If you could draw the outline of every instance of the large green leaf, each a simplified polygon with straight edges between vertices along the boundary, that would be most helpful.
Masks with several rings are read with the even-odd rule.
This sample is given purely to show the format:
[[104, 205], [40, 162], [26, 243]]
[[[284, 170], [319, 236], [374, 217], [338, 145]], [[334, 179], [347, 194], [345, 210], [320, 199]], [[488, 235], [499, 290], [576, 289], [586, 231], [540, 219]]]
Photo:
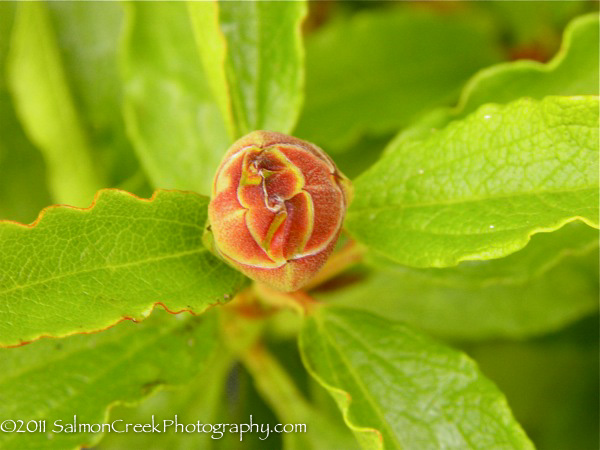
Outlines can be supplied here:
[[300, 346], [307, 369], [333, 396], [342, 410], [347, 423], [355, 433], [363, 448], [460, 448], [464, 449], [501, 448], [533, 448], [519, 425], [515, 422], [503, 396], [492, 383], [482, 376], [476, 366], [468, 357], [411, 330], [405, 326], [364, 312], [323, 306], [307, 319], [300, 337]]
[[101, 182], [92, 161], [89, 141], [73, 100], [46, 5], [40, 2], [22, 3], [18, 6], [7, 64], [7, 79], [14, 98], [17, 111], [31, 140], [38, 146], [43, 153], [48, 167], [50, 188], [56, 201], [82, 206], [89, 203], [97, 189], [101, 187]]
[[571, 22], [565, 31], [561, 49], [549, 63], [545, 64], [532, 61], [519, 61], [496, 65], [482, 71], [470, 80], [462, 93], [460, 102], [453, 114], [453, 117], [462, 117], [472, 112], [484, 103], [507, 103], [525, 96], [539, 99], [551, 95], [571, 96], [576, 95], [599, 95], [599, 50], [600, 40], [599, 35], [600, 19], [596, 13], [578, 18]]
[[191, 23], [185, 5], [181, 3], [154, 2], [142, 3], [133, 2], [126, 5], [126, 28], [122, 58], [125, 83], [125, 111], [127, 130], [145, 170], [154, 186], [162, 188], [188, 189], [206, 194], [210, 193], [211, 182], [221, 158], [231, 142], [204, 72], [194, 40]]
[[377, 134], [394, 132], [430, 108], [452, 102], [457, 98], [463, 83], [479, 69], [500, 60], [499, 54], [489, 27], [479, 17], [469, 14], [442, 14], [406, 7], [365, 11], [348, 20], [333, 21], [307, 38], [307, 72], [306, 105], [295, 133], [299, 136], [313, 141], [329, 151], [341, 150], [364, 133]]
[[189, 5], [197, 42], [206, 72], [222, 112], [236, 138], [258, 129], [290, 133], [296, 122], [302, 102], [303, 72], [303, 49], [301, 40], [300, 25], [306, 13], [305, 1], [283, 2], [235, 2], [194, 2]]
[[[19, 433], [0, 433], [0, 446], [4, 449], [72, 449], [94, 444], [101, 437], [96, 424], [92, 432], [77, 428], [69, 429], [76, 419], [78, 425], [112, 423], [117, 432], [123, 432], [127, 422], [107, 420], [107, 410], [117, 402], [136, 402], [162, 385], [183, 383], [202, 370], [216, 348], [217, 337], [214, 316], [210, 315], [181, 321], [165, 313], [157, 312], [143, 324], [123, 323], [106, 332], [85, 336], [73, 336], [63, 340], [42, 340], [20, 348], [0, 350], [3, 371], [0, 375], [0, 419], [45, 421], [45, 432]], [[174, 416], [154, 420], [160, 432], [164, 430], [164, 420], [174, 420]], [[129, 426], [129, 433], [123, 435], [131, 435], [134, 426]]]
[[91, 208], [82, 210], [65, 207], [52, 207], [44, 211], [36, 223], [30, 227], [8, 222], [0, 223], [0, 345], [14, 345], [44, 336], [61, 337], [75, 333], [101, 330], [126, 318], [141, 319], [147, 316], [158, 302], [172, 311], [188, 310], [199, 313], [214, 304], [224, 302], [241, 286], [242, 276], [211, 255], [202, 245], [202, 231], [206, 220], [208, 199], [193, 193], [159, 190], [151, 200], [139, 199], [123, 191], [106, 190], [100, 192]]
[[507, 257], [493, 260], [464, 262], [453, 268], [437, 269], [414, 269], [400, 266], [384, 265], [368, 271], [360, 281], [341, 290], [316, 294], [320, 299], [377, 313], [385, 312], [387, 317], [403, 321], [436, 335], [462, 340], [504, 337], [521, 338], [551, 331], [564, 326], [598, 309], [598, 231], [580, 223], [572, 223], [553, 233], [536, 234], [525, 248]]
[[482, 260], [502, 257], [523, 248], [534, 233], [554, 230], [577, 218], [597, 227], [598, 210], [598, 97], [550, 97], [541, 101], [523, 99], [504, 106], [487, 104], [463, 120], [453, 122], [441, 130], [434, 129], [413, 137], [402, 136], [390, 145], [382, 159], [355, 181], [355, 199], [348, 212], [347, 227], [356, 238], [380, 253], [401, 264], [419, 267], [441, 267], [455, 265], [462, 260]]
[[51, 202], [46, 185], [45, 168], [43, 160], [39, 152], [27, 139], [16, 116], [6, 84], [5, 76], [6, 70], [5, 61], [9, 46], [9, 38], [12, 28], [16, 3], [3, 1], [0, 5], [0, 137], [0, 174], [0, 219], [10, 219], [25, 222], [33, 221], [40, 209]]

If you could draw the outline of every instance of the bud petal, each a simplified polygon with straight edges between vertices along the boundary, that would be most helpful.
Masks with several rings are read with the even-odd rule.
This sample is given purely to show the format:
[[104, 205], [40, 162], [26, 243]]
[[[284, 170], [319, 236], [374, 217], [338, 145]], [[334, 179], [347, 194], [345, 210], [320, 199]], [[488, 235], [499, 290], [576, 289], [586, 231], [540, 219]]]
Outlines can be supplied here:
[[297, 290], [312, 278], [329, 257], [340, 233], [346, 209], [351, 197], [351, 182], [338, 170], [332, 160], [318, 146], [277, 132], [255, 131], [239, 139], [226, 153], [215, 176], [209, 211], [209, 219], [216, 249], [229, 262], [249, 277], [283, 291]]

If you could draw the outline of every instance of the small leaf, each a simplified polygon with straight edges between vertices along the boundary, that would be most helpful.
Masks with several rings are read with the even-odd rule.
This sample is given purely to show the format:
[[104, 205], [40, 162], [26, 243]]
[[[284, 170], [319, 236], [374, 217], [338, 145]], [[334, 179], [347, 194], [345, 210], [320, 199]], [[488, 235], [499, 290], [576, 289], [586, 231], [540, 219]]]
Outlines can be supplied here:
[[362, 446], [367, 449], [416, 448], [461, 448], [465, 449], [504, 448], [528, 449], [533, 447], [523, 431], [513, 418], [505, 399], [495, 386], [482, 375], [473, 361], [464, 355], [431, 340], [402, 325], [364, 312], [323, 306], [307, 319], [300, 336], [300, 346], [307, 369], [330, 393], [337, 402], [349, 427], [353, 430]]
[[539, 99], [550, 96], [599, 95], [599, 33], [600, 19], [597, 15], [591, 14], [573, 20], [565, 30], [561, 49], [550, 62], [544, 64], [533, 61], [522, 60], [499, 64], [480, 71], [468, 82], [462, 92], [459, 104], [453, 108], [440, 108], [429, 113], [398, 134], [396, 142], [406, 139], [414, 139], [429, 135], [432, 128], [441, 129], [453, 120], [465, 117], [486, 103], [496, 103], [505, 104], [525, 97]]
[[[83, 424], [112, 423], [116, 431], [123, 431], [127, 423], [107, 421], [107, 410], [117, 402], [135, 402], [145, 397], [162, 385], [184, 383], [203, 369], [216, 347], [217, 337], [215, 317], [211, 315], [180, 321], [164, 313], [157, 312], [145, 323], [138, 325], [127, 322], [105, 332], [86, 336], [73, 336], [59, 341], [43, 340], [21, 348], [0, 350], [3, 371], [0, 375], [0, 418], [45, 421], [45, 432], [19, 433], [0, 433], [0, 446], [4, 449], [73, 449], [94, 444], [101, 437], [96, 424], [91, 432], [79, 427]], [[162, 432], [164, 423], [157, 420], [154, 425]], [[70, 429], [75, 421], [79, 425]]]
[[600, 40], [599, 33], [600, 19], [596, 12], [573, 20], [565, 30], [561, 49], [549, 63], [544, 64], [532, 61], [518, 61], [496, 65], [482, 71], [472, 78], [465, 87], [459, 104], [454, 113], [454, 117], [463, 117], [469, 114], [485, 103], [508, 103], [523, 97], [539, 99], [552, 95], [568, 96], [579, 95], [599, 95], [599, 44]]
[[101, 330], [126, 318], [141, 319], [149, 315], [154, 306], [159, 302], [171, 311], [187, 310], [200, 313], [211, 305], [224, 302], [241, 286], [242, 276], [215, 258], [204, 248], [201, 240], [207, 213], [207, 199], [196, 194], [183, 192], [157, 191], [151, 200], [139, 199], [123, 191], [105, 190], [99, 193], [92, 207], [82, 210], [65, 207], [51, 207], [44, 211], [34, 225], [30, 227], [8, 222], [0, 223], [0, 345], [6, 346], [34, 340], [44, 336], [61, 337], [76, 333]]
[[440, 14], [399, 5], [399, 8], [364, 11], [348, 20], [333, 21], [307, 37], [307, 73], [306, 104], [295, 134], [318, 144], [328, 151], [341, 151], [362, 135], [393, 133], [430, 108], [453, 102], [458, 98], [459, 90], [469, 77], [479, 69], [500, 60], [499, 51], [495, 45], [490, 27], [476, 15], [454, 14], [447, 12]]
[[92, 162], [89, 141], [80, 119], [73, 101], [46, 5], [40, 2], [18, 4], [7, 64], [7, 80], [15, 101], [16, 109], [30, 138], [41, 150], [45, 158], [49, 173], [49, 180], [52, 193], [56, 201], [81, 206], [89, 203], [97, 189], [101, 188], [101, 182]]
[[243, 357], [245, 366], [253, 378], [256, 388], [276, 414], [281, 423], [300, 423], [306, 425], [306, 432], [285, 434], [282, 438], [286, 449], [318, 449], [341, 448], [348, 450], [358, 448], [356, 441], [344, 426], [340, 427], [325, 414], [309, 404], [294, 383], [291, 377], [279, 363], [276, 359], [261, 347], [255, 347]]
[[236, 138], [255, 130], [265, 130], [290, 133], [297, 120], [302, 101], [303, 67], [303, 51], [300, 26], [307, 9], [304, 1], [288, 2], [225, 2], [213, 3], [191, 2], [190, 10], [197, 42], [206, 72], [220, 107]]
[[185, 5], [177, 2], [132, 2], [126, 4], [126, 30], [123, 45], [123, 70], [125, 82], [125, 101], [124, 110], [128, 134], [151, 182], [156, 187], [192, 190], [205, 194], [210, 193], [213, 176], [223, 155], [231, 143], [199, 58], [190, 22]]
[[455, 265], [462, 260], [482, 260], [502, 257], [523, 248], [534, 233], [555, 230], [567, 223], [578, 219], [597, 227], [598, 205], [598, 97], [550, 97], [541, 101], [523, 99], [505, 106], [486, 105], [463, 120], [453, 122], [441, 130], [432, 130], [419, 136], [400, 136], [386, 151], [382, 159], [355, 181], [355, 199], [348, 212], [347, 227], [356, 238], [381, 254], [398, 263], [417, 267], [442, 267]]
[[139, 170], [139, 165], [132, 147], [126, 137], [123, 115], [118, 113], [122, 106], [123, 88], [118, 65], [120, 44], [122, 38], [124, 21], [124, 4], [117, 2], [102, 3], [98, 2], [49, 2], [48, 6], [52, 23], [62, 58], [63, 64], [78, 111], [90, 141], [94, 159], [94, 165], [104, 176], [107, 187], [116, 187]]
[[[110, 421], [122, 420], [126, 423], [151, 423], [153, 415], [156, 421], [172, 420], [176, 414], [180, 423], [195, 423], [201, 418], [203, 424], [224, 423], [223, 417], [217, 415], [219, 406], [227, 403], [224, 397], [229, 375], [232, 369], [232, 355], [220, 344], [213, 353], [212, 357], [204, 364], [203, 370], [189, 382], [184, 385], [158, 391], [134, 407], [127, 405], [111, 409]], [[136, 433], [120, 434], [114, 433], [106, 434], [102, 440], [95, 448], [115, 450], [120, 449], [145, 448], [181, 450], [204, 449], [215, 449], [213, 445], [218, 438], [227, 439], [228, 433], [221, 429], [213, 433], [180, 433], [170, 426], [165, 433]], [[239, 434], [232, 434], [233, 439], [239, 443]]]
[[34, 220], [40, 209], [51, 202], [46, 183], [46, 171], [41, 154], [26, 137], [17, 118], [6, 84], [6, 60], [16, 4], [12, 2], [2, 2], [0, 6], [0, 137], [0, 185], [0, 219], [8, 219], [29, 222]]
[[598, 429], [600, 413], [595, 406], [597, 402], [600, 360], [598, 316], [596, 315], [565, 330], [542, 338], [524, 341], [492, 341], [469, 344], [468, 353], [476, 360], [482, 371], [492, 378], [506, 396], [516, 417], [539, 449], [555, 450], [600, 448]]
[[552, 233], [536, 233], [525, 248], [504, 258], [486, 261], [464, 262], [453, 268], [437, 269], [413, 269], [397, 265], [383, 264], [377, 259], [377, 267], [366, 272], [364, 280], [340, 290], [316, 294], [318, 298], [335, 304], [379, 313], [384, 310], [388, 318], [405, 322], [435, 335], [462, 340], [477, 340], [495, 338], [523, 338], [554, 331], [598, 310], [598, 231], [580, 223], [572, 223]]

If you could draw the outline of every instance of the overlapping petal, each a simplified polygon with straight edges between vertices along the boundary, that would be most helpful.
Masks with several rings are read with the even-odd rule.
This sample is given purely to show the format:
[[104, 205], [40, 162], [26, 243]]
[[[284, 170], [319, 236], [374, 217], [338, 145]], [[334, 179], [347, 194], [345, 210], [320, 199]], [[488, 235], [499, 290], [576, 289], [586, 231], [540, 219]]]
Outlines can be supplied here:
[[350, 195], [349, 180], [339, 172], [329, 157], [320, 149], [312, 144], [280, 133], [256, 131], [238, 140], [227, 152], [215, 177], [211, 202], [209, 206], [209, 218], [216, 247], [222, 256], [250, 277], [282, 290], [297, 290], [318, 271], [332, 251], [340, 231]]

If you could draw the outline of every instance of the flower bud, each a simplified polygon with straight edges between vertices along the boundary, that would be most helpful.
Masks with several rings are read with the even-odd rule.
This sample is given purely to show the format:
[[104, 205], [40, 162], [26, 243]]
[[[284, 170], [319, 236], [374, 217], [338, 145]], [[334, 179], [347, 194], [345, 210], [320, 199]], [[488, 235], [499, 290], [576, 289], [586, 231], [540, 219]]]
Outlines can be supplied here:
[[350, 181], [338, 170], [332, 160], [318, 146], [277, 132], [255, 131], [239, 139], [226, 153], [215, 175], [209, 211], [209, 220], [216, 250], [230, 263], [252, 279], [283, 291], [296, 291], [310, 280], [323, 265], [331, 253], [339, 235], [351, 193]]

